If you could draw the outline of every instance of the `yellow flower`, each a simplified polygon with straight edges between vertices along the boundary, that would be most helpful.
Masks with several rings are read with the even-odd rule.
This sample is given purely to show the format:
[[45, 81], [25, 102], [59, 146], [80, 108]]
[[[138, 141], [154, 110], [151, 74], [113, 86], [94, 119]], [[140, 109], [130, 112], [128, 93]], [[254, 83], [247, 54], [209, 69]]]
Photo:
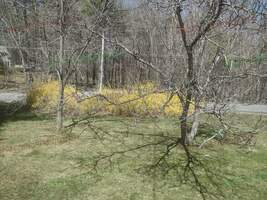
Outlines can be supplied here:
[[[152, 83], [148, 82], [143, 84], [138, 84], [122, 89], [118, 89], [104, 88], [102, 93], [106, 98], [100, 96], [91, 98], [83, 101], [79, 103], [76, 97], [77, 93], [73, 87], [68, 84], [65, 88], [65, 112], [73, 114], [100, 113], [105, 113], [115, 115], [131, 116], [136, 115], [146, 116], [153, 115], [176, 116], [182, 113], [182, 108], [178, 97], [174, 96], [169, 102], [170, 93], [166, 92], [164, 93], [156, 92], [157, 86]], [[58, 81], [53, 81], [34, 87], [29, 94], [28, 99], [33, 109], [37, 109], [42, 111], [51, 112], [55, 111], [58, 101]]]

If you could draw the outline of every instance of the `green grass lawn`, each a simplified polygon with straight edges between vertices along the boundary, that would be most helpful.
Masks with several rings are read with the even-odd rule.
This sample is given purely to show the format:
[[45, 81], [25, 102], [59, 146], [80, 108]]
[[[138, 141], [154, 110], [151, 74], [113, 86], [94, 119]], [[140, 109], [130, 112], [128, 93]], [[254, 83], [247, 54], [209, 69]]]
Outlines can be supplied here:
[[[93, 161], [101, 155], [107, 155], [111, 152], [118, 152], [147, 143], [158, 142], [161, 138], [177, 136], [179, 129], [176, 119], [162, 119], [154, 120], [150, 119], [136, 120], [132, 118], [106, 117], [100, 117], [88, 120], [92, 127], [90, 128], [85, 124], [73, 129], [72, 133], [59, 134], [55, 133], [55, 120], [25, 114], [10, 119], [2, 120], [0, 124], [0, 200], [26, 199], [59, 200], [65, 199], [76, 200], [150, 200], [154, 199], [163, 200], [197, 200], [202, 198], [191, 186], [180, 181], [179, 174], [172, 171], [168, 174], [160, 173], [166, 169], [162, 166], [151, 174], [146, 173], [147, 166], [155, 161], [166, 146], [150, 146], [146, 148], [124, 154], [117, 154], [108, 159], [101, 160], [95, 169]], [[242, 116], [230, 116], [229, 121], [244, 132], [259, 127], [255, 147], [243, 147], [242, 145], [224, 144], [212, 141], [201, 150], [196, 147], [192, 147], [192, 151], [198, 153], [201, 158], [212, 158], [211, 160], [207, 159], [207, 164], [215, 171], [219, 171], [229, 178], [217, 180], [225, 196], [223, 199], [267, 200], [267, 133], [265, 125], [267, 120], [265, 116], [260, 120], [260, 116]], [[177, 147], [168, 158], [173, 163], [177, 162], [183, 165], [183, 151]], [[203, 117], [202, 122], [211, 121], [207, 117]], [[214, 121], [213, 126], [218, 126]]]

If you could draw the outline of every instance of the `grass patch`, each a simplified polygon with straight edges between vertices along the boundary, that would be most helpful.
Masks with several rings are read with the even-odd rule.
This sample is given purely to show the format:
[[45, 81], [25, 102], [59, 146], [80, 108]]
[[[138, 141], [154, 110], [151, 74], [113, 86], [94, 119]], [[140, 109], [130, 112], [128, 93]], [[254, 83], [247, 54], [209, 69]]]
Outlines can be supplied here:
[[[115, 156], [108, 160], [99, 163], [97, 171], [92, 170], [93, 161], [97, 156], [114, 151], [119, 151], [148, 142], [158, 141], [160, 136], [173, 137], [179, 135], [179, 127], [176, 119], [164, 118], [155, 120], [149, 119], [140, 119], [116, 117], [98, 117], [87, 120], [92, 125], [91, 129], [85, 124], [75, 128], [73, 132], [74, 137], [70, 138], [55, 133], [55, 125], [53, 120], [43, 116], [39, 117], [32, 114], [20, 114], [1, 122], [0, 141], [0, 200], [36, 199], [49, 200], [74, 199], [81, 200], [85, 199], [108, 200], [152, 200], [153, 198], [171, 200], [177, 199], [182, 200], [199, 200], [200, 196], [192, 187], [180, 181], [176, 173], [172, 172], [165, 176], [159, 171], [152, 177], [143, 173], [145, 166], [151, 164], [160, 153], [167, 146], [150, 147], [146, 149]], [[261, 128], [258, 133], [256, 146], [249, 151], [244, 151], [238, 146], [214, 143], [203, 149], [192, 149], [213, 169], [224, 173], [230, 178], [220, 183], [225, 199], [266, 200], [267, 176], [266, 160], [267, 156], [266, 146], [267, 142], [266, 128]], [[254, 127], [260, 117], [252, 116], [249, 121], [248, 116], [231, 116], [232, 124], [247, 130]], [[169, 158], [171, 163], [182, 162], [183, 153], [177, 148]], [[206, 129], [202, 127], [202, 135], [208, 134], [215, 129], [215, 120], [213, 126]], [[202, 119], [202, 123], [207, 121], [205, 115]], [[98, 135], [93, 131], [98, 130]], [[199, 175], [204, 172], [199, 171]]]

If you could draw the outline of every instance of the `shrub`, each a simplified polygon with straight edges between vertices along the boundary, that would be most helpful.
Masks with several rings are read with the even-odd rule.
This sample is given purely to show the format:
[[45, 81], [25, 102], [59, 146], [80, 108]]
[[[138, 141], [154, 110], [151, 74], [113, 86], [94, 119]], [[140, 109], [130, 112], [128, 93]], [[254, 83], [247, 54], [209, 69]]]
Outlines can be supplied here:
[[[31, 91], [28, 94], [28, 104], [32, 107], [30, 108], [36, 109], [42, 112], [49, 112], [47, 113], [55, 112], [58, 104], [59, 90], [59, 85], [57, 81], [52, 81], [47, 83], [38, 85], [33, 87]], [[69, 85], [65, 87], [65, 111], [68, 113], [72, 113], [77, 111], [77, 107], [78, 105], [75, 96], [75, 89]]]
[[[158, 115], [173, 116], [181, 114], [181, 105], [178, 97], [174, 96], [169, 102], [170, 93], [166, 92], [159, 92], [156, 85], [151, 83], [147, 83], [145, 84], [140, 84], [122, 89], [116, 89], [104, 88], [102, 94], [87, 99], [79, 103], [76, 97], [80, 95], [72, 86], [66, 86], [65, 91], [65, 112], [72, 114], [82, 114], [103, 113], [115, 115], [130, 116], [138, 115], [145, 116], [153, 116]], [[58, 98], [58, 82], [53, 81], [35, 87], [31, 90], [28, 96], [28, 101], [33, 109], [38, 109], [39, 111], [52, 112], [56, 110]]]

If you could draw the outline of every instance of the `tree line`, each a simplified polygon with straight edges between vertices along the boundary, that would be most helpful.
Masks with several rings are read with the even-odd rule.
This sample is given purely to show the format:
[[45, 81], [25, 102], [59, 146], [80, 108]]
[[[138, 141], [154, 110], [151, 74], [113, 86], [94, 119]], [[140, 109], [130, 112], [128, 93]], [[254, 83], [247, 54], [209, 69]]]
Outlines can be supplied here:
[[34, 79], [34, 72], [38, 71], [43, 73], [43, 81], [56, 78], [60, 83], [60, 94], [58, 116], [59, 130], [62, 126], [64, 102], [64, 86], [70, 83], [80, 87], [90, 88], [98, 86], [100, 82], [110, 87], [122, 87], [135, 83], [152, 81], [158, 83], [163, 87], [169, 89], [174, 95], [178, 95], [183, 105], [183, 113], [180, 117], [182, 132], [187, 132], [187, 125], [188, 110], [192, 101], [197, 112], [200, 108], [200, 103], [204, 99], [211, 102], [223, 102], [236, 100], [246, 102], [266, 102], [266, 3], [257, 0], [243, 1], [234, 1], [218, 0], [208, 1], [180, 0], [165, 1], [141, 0], [136, 8], [126, 8], [121, 1], [113, 0], [63, 0], [53, 1], [21, 0], [13, 1], [1, 0], [1, 41], [4, 46], [11, 46], [16, 49], [20, 62], [24, 69], [26, 85], [30, 88]]

